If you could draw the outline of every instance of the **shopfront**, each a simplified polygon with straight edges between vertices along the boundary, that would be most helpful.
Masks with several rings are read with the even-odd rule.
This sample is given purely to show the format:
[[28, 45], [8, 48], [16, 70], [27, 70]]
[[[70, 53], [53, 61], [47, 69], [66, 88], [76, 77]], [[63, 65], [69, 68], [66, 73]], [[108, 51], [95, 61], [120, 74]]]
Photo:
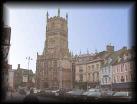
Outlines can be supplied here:
[[112, 84], [112, 90], [115, 91], [131, 91], [135, 89], [135, 82], [128, 82], [124, 83], [118, 83]]

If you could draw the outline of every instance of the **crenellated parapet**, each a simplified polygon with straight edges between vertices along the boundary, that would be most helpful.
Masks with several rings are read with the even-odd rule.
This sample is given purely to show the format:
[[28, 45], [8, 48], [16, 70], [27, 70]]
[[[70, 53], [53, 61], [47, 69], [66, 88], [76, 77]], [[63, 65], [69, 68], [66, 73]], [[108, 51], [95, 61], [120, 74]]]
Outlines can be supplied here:
[[59, 20], [59, 21], [66, 22], [67, 24], [67, 20], [65, 18], [57, 16], [53, 16], [55, 17], [50, 17], [47, 21], [47, 22], [51, 22]]

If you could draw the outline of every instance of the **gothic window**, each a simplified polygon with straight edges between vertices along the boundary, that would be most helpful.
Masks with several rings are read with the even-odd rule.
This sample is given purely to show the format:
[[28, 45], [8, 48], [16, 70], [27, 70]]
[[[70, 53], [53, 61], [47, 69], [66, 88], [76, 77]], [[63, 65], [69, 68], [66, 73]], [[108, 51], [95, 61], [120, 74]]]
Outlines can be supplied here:
[[53, 64], [54, 68], [57, 67], [57, 61], [54, 61]]

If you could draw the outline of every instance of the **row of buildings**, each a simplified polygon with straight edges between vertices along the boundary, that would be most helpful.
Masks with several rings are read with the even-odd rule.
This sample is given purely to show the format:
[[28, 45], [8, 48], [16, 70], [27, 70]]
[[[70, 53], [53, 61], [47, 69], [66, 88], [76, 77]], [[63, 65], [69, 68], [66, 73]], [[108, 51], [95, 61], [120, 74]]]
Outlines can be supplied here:
[[32, 87], [35, 87], [35, 75], [32, 70], [25, 69], [20, 67], [20, 65], [19, 63], [17, 69], [12, 69], [12, 65], [10, 65], [10, 68], [8, 72], [9, 72], [8, 77], [8, 90], [11, 90], [9, 91], [14, 90], [20, 88], [24, 87], [22, 88], [28, 88], [28, 89]]
[[99, 52], [94, 54], [84, 54], [78, 55], [73, 58], [73, 65], [74, 65], [73, 69], [75, 72], [74, 76], [75, 76], [74, 86], [80, 88], [84, 89], [93, 88], [98, 88], [106, 90], [130, 90], [134, 87], [132, 87], [135, 81], [135, 64], [134, 60], [135, 58], [135, 54], [132, 47], [130, 50], [125, 47], [117, 51], [114, 51], [114, 46], [108, 45], [107, 44], [106, 51]]
[[3, 32], [2, 35], [2, 48], [1, 52], [2, 60], [1, 59], [2, 63], [1, 70], [2, 71], [1, 76], [2, 74], [1, 78], [2, 76], [2, 85], [1, 83], [2, 87], [3, 95], [5, 96], [3, 96], [5, 99], [6, 93], [9, 89], [10, 91], [16, 89], [20, 87], [25, 87], [29, 88], [31, 87], [35, 87], [35, 74], [31, 71], [33, 70], [24, 69], [20, 67], [20, 65], [19, 63], [17, 69], [12, 69], [12, 65], [9, 64], [8, 61], [10, 47], [11, 31], [11, 27], [10, 27], [6, 25], [5, 25], [2, 32]]
[[97, 88], [116, 90], [128, 90], [132, 84], [132, 81], [134, 84], [135, 78], [134, 71], [135, 73], [134, 66], [135, 66], [134, 59], [135, 57], [134, 48], [128, 49], [125, 47], [117, 51], [114, 50], [114, 46], [110, 45], [107, 45], [106, 50], [101, 52], [98, 52], [90, 54], [90, 53], [75, 55], [75, 56], [69, 51], [68, 44], [68, 14], [66, 14], [66, 18], [60, 17], [60, 9], [58, 9], [58, 15], [50, 18], [48, 12], [47, 13], [47, 20], [46, 31], [45, 36], [46, 38], [43, 51], [41, 55], [37, 53], [36, 68], [36, 87], [42, 89], [48, 88], [55, 89], [69, 89], [76, 88], [85, 89], [99, 87]]

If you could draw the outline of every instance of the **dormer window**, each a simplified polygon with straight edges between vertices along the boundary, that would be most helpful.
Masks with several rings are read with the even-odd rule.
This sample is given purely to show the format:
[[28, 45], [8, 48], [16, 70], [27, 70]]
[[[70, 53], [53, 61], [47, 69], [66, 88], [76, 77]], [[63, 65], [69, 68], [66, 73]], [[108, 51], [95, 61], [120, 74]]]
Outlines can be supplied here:
[[125, 53], [123, 57], [124, 57], [124, 60], [127, 60], [127, 55]]
[[118, 55], [118, 62], [122, 61], [121, 60], [121, 59]]
[[112, 60], [113, 59], [109, 58], [108, 63], [110, 64]]

